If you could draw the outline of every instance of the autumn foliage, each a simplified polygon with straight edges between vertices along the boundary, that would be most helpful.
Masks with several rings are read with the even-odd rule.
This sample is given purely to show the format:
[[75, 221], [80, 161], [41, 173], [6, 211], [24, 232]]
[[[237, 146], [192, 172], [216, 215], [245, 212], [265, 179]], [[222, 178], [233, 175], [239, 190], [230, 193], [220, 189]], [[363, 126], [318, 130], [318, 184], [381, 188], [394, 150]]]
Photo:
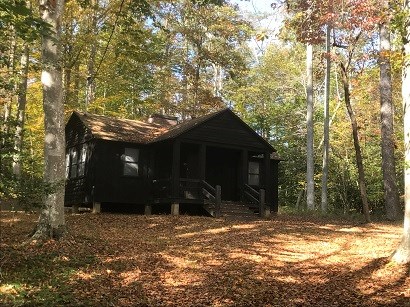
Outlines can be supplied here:
[[410, 300], [410, 287], [409, 266], [400, 266], [389, 262], [388, 258], [400, 239], [401, 230], [399, 225], [383, 224], [356, 225], [348, 222], [320, 220], [281, 216], [273, 220], [233, 221], [203, 217], [146, 216], [105, 214], [100, 215], [80, 214], [67, 216], [69, 235], [62, 241], [50, 241], [42, 245], [21, 245], [36, 222], [36, 215], [6, 213], [1, 212], [1, 266], [0, 305], [14, 306], [239, 306], [407, 306]]

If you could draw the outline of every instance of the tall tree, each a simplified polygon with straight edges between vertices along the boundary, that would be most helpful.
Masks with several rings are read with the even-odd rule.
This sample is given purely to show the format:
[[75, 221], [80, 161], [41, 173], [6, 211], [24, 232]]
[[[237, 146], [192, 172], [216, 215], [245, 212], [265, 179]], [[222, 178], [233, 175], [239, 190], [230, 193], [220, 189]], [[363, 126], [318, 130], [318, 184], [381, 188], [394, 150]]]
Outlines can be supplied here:
[[403, 64], [402, 77], [402, 90], [403, 108], [404, 114], [403, 118], [404, 126], [404, 154], [405, 158], [404, 165], [404, 172], [405, 188], [404, 195], [405, 209], [403, 233], [402, 241], [392, 257], [398, 263], [410, 263], [410, 87], [407, 85], [410, 84], [410, 0], [405, 0], [403, 7], [405, 13], [403, 29], [404, 28], [402, 40], [403, 39], [404, 44]]
[[89, 45], [90, 50], [89, 53], [89, 57], [87, 65], [87, 72], [86, 89], [85, 106], [85, 110], [87, 110], [89, 105], [93, 103], [95, 99], [96, 81], [96, 74], [95, 67], [97, 48], [97, 42], [98, 42], [97, 38], [98, 32], [97, 25], [98, 17], [97, 15], [99, 4], [98, 0], [90, 0], [91, 12], [91, 23], [89, 31], [90, 31], [91, 37], [90, 36], [91, 41]]
[[329, 150], [330, 146], [329, 141], [330, 120], [329, 115], [330, 86], [331, 63], [330, 56], [330, 40], [331, 28], [328, 23], [326, 30], [326, 62], [325, 85], [324, 115], [323, 144], [322, 183], [321, 206], [321, 212], [327, 212], [328, 208], [328, 196], [327, 189], [328, 183], [329, 161]]
[[23, 51], [21, 57], [20, 79], [18, 85], [17, 113], [16, 119], [17, 123], [15, 134], [14, 146], [13, 169], [13, 174], [20, 178], [21, 172], [21, 154], [22, 148], [25, 119], [27, 96], [28, 70], [29, 70], [29, 48], [26, 42], [23, 47]]
[[356, 162], [358, 173], [359, 178], [358, 179], [363, 211], [365, 218], [366, 222], [370, 222], [370, 217], [368, 200], [367, 191], [365, 180], [365, 175], [363, 163], [363, 159], [362, 152], [359, 140], [358, 126], [355, 113], [353, 110], [351, 102], [350, 83], [349, 76], [348, 72], [350, 63], [346, 65], [344, 63], [340, 63], [344, 93], [344, 99], [347, 111], [350, 119], [352, 130], [352, 134], [354, 143]]
[[307, 184], [306, 188], [307, 206], [309, 210], [315, 210], [314, 179], [314, 129], [313, 114], [314, 110], [313, 89], [313, 45], [308, 42], [306, 50], [307, 83], [306, 85], [307, 103], [307, 114], [306, 118], [307, 132], [307, 165], [306, 180]]
[[43, 35], [42, 40], [42, 72], [41, 79], [43, 86], [43, 102], [45, 131], [44, 150], [45, 167], [44, 172], [44, 179], [45, 183], [50, 189], [44, 198], [44, 202], [33, 239], [60, 238], [65, 232], [64, 199], [65, 158], [64, 115], [62, 79], [61, 56], [61, 21], [64, 9], [65, 0], [40, 0], [40, 10], [42, 19], [50, 25], [51, 31]]
[[[386, 210], [386, 215], [389, 220], [396, 220], [400, 217], [399, 200], [399, 195], [396, 180], [396, 170], [394, 142], [394, 107], [392, 99], [392, 82], [391, 73], [390, 52], [391, 54], [390, 39], [389, 19], [387, 16], [381, 23], [379, 27], [380, 39], [380, 54], [379, 58], [380, 76], [380, 101], [381, 107], [380, 111], [381, 123], [381, 141], [382, 163], [384, 194], [384, 202]], [[388, 0], [383, 1], [383, 7], [388, 13], [389, 9]]]

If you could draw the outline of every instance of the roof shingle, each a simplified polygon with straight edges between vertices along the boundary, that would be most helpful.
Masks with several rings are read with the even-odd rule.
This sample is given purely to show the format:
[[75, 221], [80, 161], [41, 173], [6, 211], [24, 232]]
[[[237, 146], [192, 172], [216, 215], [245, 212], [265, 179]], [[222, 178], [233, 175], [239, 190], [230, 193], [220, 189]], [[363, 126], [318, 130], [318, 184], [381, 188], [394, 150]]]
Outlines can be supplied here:
[[174, 138], [200, 124], [208, 120], [228, 109], [222, 109], [207, 115], [192, 119], [173, 126], [166, 126], [155, 123], [151, 123], [135, 120], [113, 118], [105, 116], [86, 113], [75, 112], [75, 113], [83, 123], [91, 132], [95, 138], [100, 139], [126, 142], [144, 144], [161, 141]]

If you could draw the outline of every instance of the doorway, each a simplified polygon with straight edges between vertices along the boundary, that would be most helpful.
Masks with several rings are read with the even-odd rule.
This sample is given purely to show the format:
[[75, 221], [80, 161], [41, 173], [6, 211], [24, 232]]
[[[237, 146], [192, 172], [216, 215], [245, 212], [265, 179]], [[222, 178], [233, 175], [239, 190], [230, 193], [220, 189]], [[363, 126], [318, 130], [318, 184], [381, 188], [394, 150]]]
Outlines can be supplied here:
[[205, 177], [207, 182], [213, 186], [220, 185], [221, 187], [221, 196], [222, 200], [229, 200], [236, 201], [240, 199], [239, 179], [240, 159], [241, 155], [239, 150], [214, 147], [207, 147], [206, 156], [206, 173]]

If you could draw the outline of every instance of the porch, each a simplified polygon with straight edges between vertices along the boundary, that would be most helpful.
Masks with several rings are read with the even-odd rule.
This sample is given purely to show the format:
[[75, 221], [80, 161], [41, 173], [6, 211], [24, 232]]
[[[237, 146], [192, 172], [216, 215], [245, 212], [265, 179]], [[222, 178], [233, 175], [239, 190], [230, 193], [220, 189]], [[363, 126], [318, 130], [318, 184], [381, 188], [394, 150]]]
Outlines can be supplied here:
[[265, 216], [268, 209], [272, 211], [273, 176], [271, 172], [270, 152], [262, 152], [246, 148], [224, 147], [215, 144], [195, 143], [176, 139], [173, 143], [163, 144], [160, 150], [154, 150], [157, 154], [152, 157], [154, 166], [152, 185], [153, 204], [168, 203], [176, 208], [181, 204], [201, 204], [212, 216], [220, 216], [225, 207], [238, 207], [240, 203], [252, 213]]

